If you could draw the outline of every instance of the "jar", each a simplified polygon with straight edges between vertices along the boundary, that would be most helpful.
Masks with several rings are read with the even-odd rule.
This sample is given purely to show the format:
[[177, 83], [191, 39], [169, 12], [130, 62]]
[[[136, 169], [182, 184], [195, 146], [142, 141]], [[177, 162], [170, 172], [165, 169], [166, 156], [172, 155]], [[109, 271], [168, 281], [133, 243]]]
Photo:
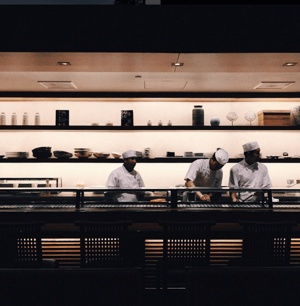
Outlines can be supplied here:
[[26, 112], [23, 114], [23, 118], [22, 123], [24, 125], [28, 125], [28, 114]]
[[295, 126], [299, 126], [300, 124], [300, 106], [298, 106], [296, 107], [291, 110], [291, 125]]
[[210, 120], [211, 127], [212, 126], [219, 126], [220, 124], [220, 118], [216, 116], [213, 116]]
[[1, 112], [0, 119], [0, 125], [6, 125], [6, 116], [4, 112]]
[[35, 115], [35, 125], [40, 125], [40, 115], [41, 114], [37, 113]]
[[17, 117], [16, 113], [12, 113], [11, 121], [11, 125], [17, 125]]
[[193, 110], [192, 113], [192, 118], [193, 126], [204, 126], [204, 110], [203, 110], [201, 105], [195, 105]]

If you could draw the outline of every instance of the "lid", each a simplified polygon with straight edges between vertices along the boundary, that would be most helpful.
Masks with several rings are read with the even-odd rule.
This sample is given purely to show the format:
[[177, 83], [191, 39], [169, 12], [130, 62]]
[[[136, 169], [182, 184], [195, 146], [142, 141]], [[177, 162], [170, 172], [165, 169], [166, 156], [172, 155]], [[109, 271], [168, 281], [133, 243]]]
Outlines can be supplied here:
[[202, 105], [194, 105], [195, 108], [202, 108]]

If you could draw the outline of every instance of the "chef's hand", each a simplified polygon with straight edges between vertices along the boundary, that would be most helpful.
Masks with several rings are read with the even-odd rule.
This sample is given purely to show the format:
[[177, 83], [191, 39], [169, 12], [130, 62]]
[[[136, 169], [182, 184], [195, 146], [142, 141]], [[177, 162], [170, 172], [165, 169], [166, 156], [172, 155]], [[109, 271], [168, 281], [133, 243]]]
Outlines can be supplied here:
[[202, 195], [200, 198], [200, 200], [205, 201], [209, 201], [210, 203], [210, 195], [206, 194]]

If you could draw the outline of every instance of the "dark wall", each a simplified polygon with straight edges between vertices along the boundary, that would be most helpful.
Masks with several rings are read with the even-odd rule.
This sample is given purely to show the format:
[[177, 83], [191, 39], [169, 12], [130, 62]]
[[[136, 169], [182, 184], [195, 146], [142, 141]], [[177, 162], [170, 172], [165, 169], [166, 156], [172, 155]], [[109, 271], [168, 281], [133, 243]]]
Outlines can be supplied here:
[[170, 5], [153, 6], [73, 5], [24, 5], [2, 6], [0, 24], [0, 52], [16, 52], [20, 51], [33, 52], [156, 52], [190, 53], [213, 52], [300, 52], [300, 44], [298, 36], [300, 28], [300, 21], [299, 17], [300, 7], [296, 5]]

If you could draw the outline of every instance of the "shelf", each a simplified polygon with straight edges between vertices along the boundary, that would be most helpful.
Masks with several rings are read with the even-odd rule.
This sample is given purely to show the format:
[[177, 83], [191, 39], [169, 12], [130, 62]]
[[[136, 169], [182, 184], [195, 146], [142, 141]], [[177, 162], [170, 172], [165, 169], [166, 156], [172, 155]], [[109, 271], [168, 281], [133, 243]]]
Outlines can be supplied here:
[[[0, 159], [0, 163], [119, 163], [123, 163], [123, 159], [115, 159], [111, 158], [103, 159], [89, 158], [85, 159], [73, 158], [65, 159], [61, 158], [59, 159], [55, 158], [43, 159], [30, 158], [24, 159], [10, 158], [12, 159], [6, 158], [2, 158], [4, 159]], [[157, 157], [159, 158], [142, 159], [138, 159], [137, 163], [191, 163], [199, 158], [192, 158], [170, 157], [171, 158], [163, 157]], [[300, 158], [290, 158], [288, 159], [261, 159], [261, 163], [300, 163]], [[241, 161], [241, 158], [231, 158], [228, 163], [237, 163]]]
[[115, 126], [87, 126], [83, 125], [65, 126], [46, 125], [44, 126], [15, 126], [8, 125], [0, 127], [0, 131], [174, 131], [178, 130], [187, 131], [193, 130], [200, 131], [236, 131], [241, 130], [252, 131], [271, 131], [278, 130], [287, 131], [300, 130], [300, 126], [228, 126], [184, 126], [186, 125], [178, 126], [135, 126], [131, 127]]

